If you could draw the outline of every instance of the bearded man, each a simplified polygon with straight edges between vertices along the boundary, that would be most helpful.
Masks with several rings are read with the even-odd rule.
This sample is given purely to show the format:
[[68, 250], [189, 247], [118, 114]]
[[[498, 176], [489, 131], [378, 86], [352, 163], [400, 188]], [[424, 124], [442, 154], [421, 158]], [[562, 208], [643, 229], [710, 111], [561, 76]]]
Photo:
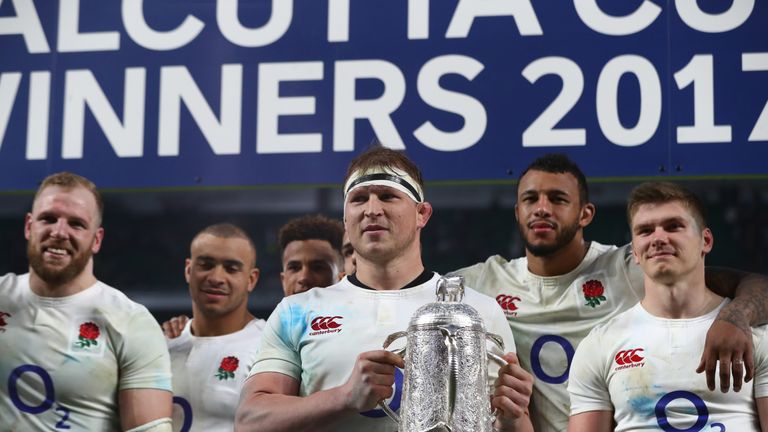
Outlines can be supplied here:
[[171, 398], [170, 361], [161, 330], [146, 308], [129, 300], [124, 294], [96, 279], [93, 270], [93, 255], [100, 250], [104, 235], [102, 226], [103, 202], [93, 182], [76, 174], [63, 172], [46, 177], [35, 195], [31, 212], [26, 215], [24, 230], [28, 243], [29, 273], [23, 275], [9, 274], [0, 277], [0, 313], [6, 322], [0, 335], [0, 380], [7, 384], [7, 392], [0, 393], [0, 415], [4, 429], [29, 431], [60, 429], [98, 431], [163, 432], [170, 431]]

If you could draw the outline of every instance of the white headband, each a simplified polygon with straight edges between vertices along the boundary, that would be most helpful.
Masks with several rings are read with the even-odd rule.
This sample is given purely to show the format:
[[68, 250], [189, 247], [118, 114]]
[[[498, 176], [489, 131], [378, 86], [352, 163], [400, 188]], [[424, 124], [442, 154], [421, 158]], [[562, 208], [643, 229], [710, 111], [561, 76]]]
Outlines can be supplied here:
[[395, 168], [375, 167], [364, 171], [357, 170], [351, 174], [344, 187], [344, 197], [346, 203], [346, 198], [350, 192], [357, 188], [365, 186], [378, 185], [391, 187], [400, 191], [407, 195], [413, 200], [418, 203], [424, 202], [424, 194], [420, 185], [407, 173]]

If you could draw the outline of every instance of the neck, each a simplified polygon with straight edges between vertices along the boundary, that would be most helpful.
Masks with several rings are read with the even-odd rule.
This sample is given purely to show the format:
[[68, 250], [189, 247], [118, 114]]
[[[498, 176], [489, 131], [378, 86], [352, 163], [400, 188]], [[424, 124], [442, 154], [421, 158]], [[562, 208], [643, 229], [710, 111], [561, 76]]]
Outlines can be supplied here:
[[203, 314], [195, 307], [193, 307], [193, 319], [191, 323], [191, 328], [192, 334], [198, 337], [210, 337], [227, 335], [242, 330], [255, 317], [246, 309], [238, 310], [222, 317], [210, 317]]
[[583, 260], [589, 249], [589, 243], [584, 241], [583, 236], [579, 234], [574, 237], [572, 241], [565, 246], [545, 256], [535, 256], [526, 248], [526, 255], [529, 271], [537, 276], [550, 277], [564, 275], [574, 270]]
[[411, 252], [400, 256], [382, 263], [375, 262], [358, 255], [357, 262], [356, 277], [364, 284], [377, 290], [398, 290], [412, 281], [416, 278], [425, 270], [421, 259], [419, 247], [411, 248]]
[[91, 260], [80, 274], [70, 281], [63, 283], [50, 283], [40, 278], [32, 268], [29, 269], [30, 279], [30, 287], [33, 293], [42, 297], [65, 297], [73, 295], [83, 291], [94, 285], [98, 281], [93, 273], [93, 261]]
[[724, 299], [707, 288], [704, 281], [703, 267], [699, 273], [673, 282], [654, 280], [646, 274], [644, 278], [645, 296], [641, 303], [644, 308], [652, 315], [670, 319], [682, 319], [695, 318], [713, 311]]

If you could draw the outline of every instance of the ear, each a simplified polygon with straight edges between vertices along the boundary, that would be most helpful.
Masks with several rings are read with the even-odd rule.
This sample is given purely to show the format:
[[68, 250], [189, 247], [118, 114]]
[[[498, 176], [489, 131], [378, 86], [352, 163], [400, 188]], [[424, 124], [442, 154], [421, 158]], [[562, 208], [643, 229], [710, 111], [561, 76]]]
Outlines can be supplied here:
[[102, 244], [103, 239], [104, 235], [104, 229], [103, 227], [99, 227], [96, 232], [94, 240], [92, 245], [91, 248], [92, 253], [94, 254], [98, 253]]
[[249, 276], [249, 284], [248, 282], [247, 290], [249, 293], [253, 291], [258, 280], [260, 275], [260, 270], [255, 267], [250, 271]]
[[592, 221], [596, 213], [596, 209], [595, 205], [591, 203], [587, 203], [580, 209], [579, 225], [583, 228], [589, 225]]
[[516, 221], [519, 221], [519, 216], [518, 212], [519, 212], [518, 204], [516, 203], [515, 202], [514, 209], [514, 216]]
[[24, 233], [26, 240], [30, 240], [31, 227], [32, 219], [32, 215], [31, 213], [27, 213], [25, 217], [24, 232]]
[[192, 263], [190, 258], [185, 259], [185, 267], [184, 274], [186, 282], [189, 283], [190, 281], [191, 269], [191, 265]]
[[417, 203], [417, 227], [421, 228], [425, 227], [433, 212], [433, 208], [429, 202], [425, 202], [421, 203]]
[[706, 255], [712, 250], [714, 241], [713, 233], [709, 228], [705, 228], [702, 232], [703, 243], [702, 248], [702, 256]]

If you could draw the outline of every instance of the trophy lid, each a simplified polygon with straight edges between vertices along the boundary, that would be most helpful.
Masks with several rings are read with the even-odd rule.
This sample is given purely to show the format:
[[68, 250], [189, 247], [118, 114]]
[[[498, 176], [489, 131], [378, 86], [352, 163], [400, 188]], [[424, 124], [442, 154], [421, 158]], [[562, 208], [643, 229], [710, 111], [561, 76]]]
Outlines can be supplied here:
[[437, 298], [435, 302], [429, 303], [419, 308], [411, 318], [410, 326], [419, 328], [450, 325], [460, 328], [468, 327], [472, 330], [485, 331], [483, 321], [478, 312], [471, 306], [462, 302], [464, 295], [464, 278], [460, 276], [447, 277], [443, 276], [437, 282], [436, 294]]

